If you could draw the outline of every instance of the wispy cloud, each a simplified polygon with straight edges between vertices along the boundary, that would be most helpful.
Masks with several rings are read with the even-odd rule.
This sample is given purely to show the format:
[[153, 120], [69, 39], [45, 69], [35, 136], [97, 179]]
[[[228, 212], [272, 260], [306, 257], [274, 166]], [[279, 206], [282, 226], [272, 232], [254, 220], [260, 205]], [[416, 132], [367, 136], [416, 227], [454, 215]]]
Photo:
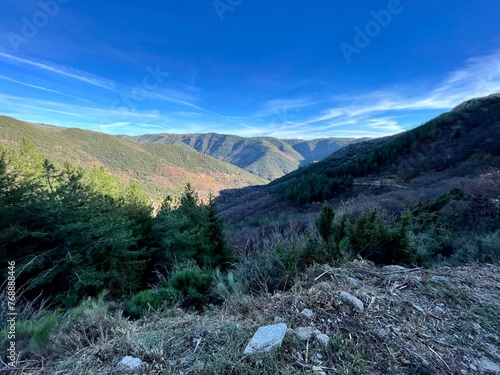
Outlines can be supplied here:
[[57, 110], [40, 107], [23, 104], [17, 104], [17, 106], [25, 108], [28, 108], [37, 110], [42, 111], [55, 113], [62, 114], [70, 116], [85, 118], [91, 118], [80, 114], [68, 112]]
[[36, 61], [18, 57], [4, 52], [0, 52], [0, 57], [9, 62], [14, 63], [27, 65], [46, 71], [67, 77], [87, 83], [91, 85], [103, 88], [112, 91], [116, 91], [116, 85], [113, 81], [103, 78], [94, 75], [71, 67], [57, 65], [51, 62]]
[[[239, 116], [220, 114], [218, 110], [213, 110], [198, 95], [200, 90], [185, 94], [178, 84], [169, 86], [167, 80], [164, 87], [148, 92], [136, 108], [115, 108], [107, 92], [108, 104], [66, 103], [40, 99], [39, 93], [33, 95], [19, 96], [0, 94], [3, 107], [29, 121], [38, 115], [42, 118], [50, 118], [46, 113], [58, 114], [54, 123], [85, 124], [86, 128], [110, 132], [121, 131], [129, 134], [148, 131], [185, 132], [215, 132], [254, 136], [262, 135], [286, 138], [313, 138], [325, 136], [383, 136], [393, 134], [418, 125], [435, 114], [450, 109], [467, 99], [500, 91], [500, 51], [492, 54], [469, 59], [460, 67], [434, 82], [420, 82], [418, 87], [412, 83], [400, 83], [398, 87], [388, 87], [369, 92], [359, 92], [355, 94], [330, 96], [317, 101], [317, 95], [287, 98], [283, 96], [263, 101], [259, 108], [251, 109]], [[41, 71], [45, 71], [80, 81], [110, 91], [121, 93], [132, 92], [133, 88], [128, 87], [86, 72], [44, 61], [34, 61], [0, 52], [0, 58], [12, 64], [23, 64]], [[64, 92], [0, 75], [0, 79], [43, 92], [69, 96]]]
[[154, 98], [171, 103], [179, 104], [180, 105], [190, 107], [198, 110], [202, 112], [208, 113], [219, 117], [224, 117], [223, 115], [216, 113], [197, 105], [183, 100], [177, 99], [177, 98], [165, 95], [154, 92], [149, 92], [150, 97]]
[[[492, 54], [469, 59], [462, 68], [452, 71], [439, 82], [429, 87], [426, 92], [408, 85], [395, 89], [388, 89], [367, 93], [359, 93], [355, 95], [342, 95], [331, 98], [329, 105], [319, 107], [314, 107], [318, 103], [311, 103], [304, 100], [293, 100], [273, 103], [269, 102], [265, 103], [264, 108], [259, 114], [271, 116], [271, 112], [265, 109], [272, 104], [280, 104], [301, 107], [310, 105], [317, 109], [317, 114], [294, 121], [283, 121], [277, 125], [271, 133], [275, 134], [288, 135], [300, 134], [308, 137], [315, 132], [330, 132], [335, 128], [344, 128], [334, 132], [353, 133], [368, 134], [380, 136], [394, 134], [417, 124], [401, 123], [402, 119], [409, 114], [423, 112], [449, 110], [460, 103], [473, 97], [484, 96], [496, 92], [500, 92], [500, 51]], [[417, 93], [408, 96], [408, 92]]]
[[272, 116], [276, 116], [283, 117], [284, 113], [288, 112], [292, 110], [296, 112], [300, 111], [302, 108], [314, 105], [319, 103], [306, 98], [302, 98], [286, 99], [281, 98], [279, 99], [273, 99], [268, 101], [264, 104], [263, 108], [252, 115], [253, 118]]
[[13, 83], [40, 90], [64, 96], [73, 98], [82, 101], [87, 102], [91, 102], [87, 100], [79, 97], [68, 94], [55, 90], [44, 87], [39, 86], [16, 80], [2, 75], [0, 75], [0, 79]]

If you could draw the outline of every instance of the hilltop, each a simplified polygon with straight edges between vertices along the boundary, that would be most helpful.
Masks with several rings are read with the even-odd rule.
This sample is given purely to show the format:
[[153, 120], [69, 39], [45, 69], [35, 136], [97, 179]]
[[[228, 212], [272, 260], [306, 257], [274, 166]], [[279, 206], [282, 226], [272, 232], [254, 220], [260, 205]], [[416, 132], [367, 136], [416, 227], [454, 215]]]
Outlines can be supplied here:
[[278, 139], [270, 137], [243, 137], [211, 133], [205, 134], [186, 134], [182, 135], [161, 133], [137, 136], [118, 136], [123, 139], [132, 140], [142, 144], [152, 143], [167, 144], [184, 144], [199, 152], [203, 153], [232, 164], [268, 180], [273, 180], [293, 171], [300, 167], [323, 159], [343, 147], [364, 140], [353, 138], [328, 138], [309, 140], [287, 139]]
[[190, 181], [204, 199], [211, 193], [216, 194], [223, 189], [265, 184], [267, 181], [230, 164], [204, 154], [199, 153], [184, 145], [154, 144], [140, 144], [97, 132], [73, 128], [66, 128], [25, 122], [0, 115], [0, 145], [17, 148], [23, 139], [29, 140], [35, 147], [37, 151], [45, 154], [53, 162], [61, 164], [65, 161], [86, 167], [102, 166], [109, 170], [117, 177], [125, 181], [136, 180], [152, 198], [162, 198], [179, 190], [186, 183]]

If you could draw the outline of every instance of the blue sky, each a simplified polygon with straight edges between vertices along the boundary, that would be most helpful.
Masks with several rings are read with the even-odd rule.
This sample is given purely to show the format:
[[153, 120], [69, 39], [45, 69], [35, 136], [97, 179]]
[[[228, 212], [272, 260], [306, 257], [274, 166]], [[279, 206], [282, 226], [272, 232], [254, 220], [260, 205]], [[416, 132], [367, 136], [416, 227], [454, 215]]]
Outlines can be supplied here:
[[3, 0], [0, 15], [0, 113], [28, 121], [95, 130], [112, 134], [179, 133], [216, 133], [305, 139], [334, 136], [373, 137], [388, 135], [412, 128], [470, 98], [500, 91], [500, 2], [496, 0], [360, 0], [355, 2], [322, 0], [312, 2], [275, 0], [122, 1], [118, 3], [89, 0]]

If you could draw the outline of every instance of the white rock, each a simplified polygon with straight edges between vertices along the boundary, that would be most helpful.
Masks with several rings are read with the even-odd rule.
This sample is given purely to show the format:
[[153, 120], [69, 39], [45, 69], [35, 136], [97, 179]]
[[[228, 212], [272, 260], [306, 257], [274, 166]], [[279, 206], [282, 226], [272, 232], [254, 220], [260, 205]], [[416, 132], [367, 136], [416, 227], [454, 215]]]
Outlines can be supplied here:
[[296, 335], [302, 340], [307, 340], [309, 339], [318, 333], [320, 333], [319, 331], [311, 327], [299, 327], [294, 330]]
[[287, 326], [284, 322], [279, 324], [274, 325], [259, 327], [258, 329], [246, 347], [244, 351], [244, 355], [249, 355], [254, 354], [258, 352], [268, 352], [272, 350], [280, 347], [285, 335], [287, 331]]
[[125, 356], [120, 362], [119, 365], [129, 370], [133, 370], [138, 368], [144, 363], [138, 358], [137, 358], [129, 356]]
[[356, 310], [362, 314], [364, 310], [364, 306], [361, 300], [344, 291], [343, 290], [340, 294], [340, 300], [345, 304], [350, 306]]
[[309, 309], [305, 308], [307, 309], [302, 310], [300, 314], [304, 316], [309, 319], [312, 319], [314, 317], [314, 313]]
[[354, 287], [358, 288], [360, 286], [360, 282], [356, 279], [352, 277], [348, 277], [346, 281]]
[[330, 337], [328, 335], [321, 333], [319, 334], [317, 334], [316, 337], [317, 341], [324, 346], [326, 346], [330, 340]]

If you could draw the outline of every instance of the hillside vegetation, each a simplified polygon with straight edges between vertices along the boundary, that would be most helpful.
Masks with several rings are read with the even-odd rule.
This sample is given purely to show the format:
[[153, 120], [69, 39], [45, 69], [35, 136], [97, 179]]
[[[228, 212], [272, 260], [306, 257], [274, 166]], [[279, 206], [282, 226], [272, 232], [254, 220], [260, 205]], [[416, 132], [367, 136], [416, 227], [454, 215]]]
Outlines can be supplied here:
[[[322, 162], [305, 168], [268, 186], [234, 190], [203, 202], [189, 183], [177, 199], [167, 196], [154, 208], [145, 191], [133, 179], [117, 178], [105, 166], [89, 168], [69, 162], [91, 151], [120, 170], [128, 169], [127, 154], [112, 155], [106, 145], [122, 145], [144, 162], [169, 156], [163, 144], [142, 145], [78, 130], [19, 124], [29, 133], [41, 132], [38, 146], [57, 147], [53, 133], [72, 146], [67, 152], [62, 146], [58, 164], [23, 137], [18, 146], [15, 132], [4, 131], [5, 146], [0, 146], [0, 263], [10, 265], [1, 271], [5, 280], [0, 295], [14, 301], [0, 309], [2, 370], [20, 374], [101, 374], [124, 373], [121, 359], [131, 355], [142, 365], [130, 373], [143, 374], [399, 374], [494, 374], [500, 371], [498, 304], [499, 296], [500, 233], [499, 158], [500, 95], [470, 101], [411, 132], [346, 147]], [[269, 354], [245, 355], [241, 353], [256, 327], [283, 321], [290, 328], [279, 351]], [[316, 177], [321, 185], [332, 179], [342, 187], [324, 204], [309, 203], [286, 196], [291, 185], [301, 183], [305, 192]], [[347, 164], [353, 171], [372, 161], [379, 166], [342, 184], [338, 174]], [[177, 145], [178, 156], [189, 166], [192, 151], [185, 145]], [[7, 317], [14, 308], [16, 312], [14, 345], [8, 337], [14, 330]], [[379, 164], [373, 158], [385, 155], [387, 160]], [[9, 355], [13, 344], [18, 355]]]
[[[139, 320], [128, 320], [115, 304], [107, 302], [104, 297], [86, 300], [77, 308], [64, 313], [35, 357], [21, 359], [14, 374], [51, 374], [84, 375], [124, 373], [118, 365], [124, 356], [129, 355], [142, 360], [142, 367], [126, 373], [140, 375], [186, 374], [226, 375], [282, 375], [393, 374], [494, 375], [500, 372], [500, 327], [497, 315], [500, 299], [499, 284], [500, 267], [491, 265], [454, 268], [393, 270], [375, 267], [367, 262], [352, 262], [340, 267], [317, 266], [307, 271], [290, 291], [272, 294], [246, 295], [239, 292], [224, 294], [225, 300], [221, 306], [208, 309], [202, 314], [183, 310], [178, 304], [164, 303]], [[244, 348], [259, 326], [269, 325], [282, 321], [290, 328], [280, 349], [269, 354], [249, 356], [243, 355]], [[315, 339], [301, 339], [297, 334], [303, 327], [320, 330], [330, 338], [326, 346]], [[361, 314], [339, 299], [340, 291], [347, 291], [361, 300], [365, 307]], [[48, 311], [24, 309], [23, 315], [39, 326], [52, 317]], [[310, 319], [299, 313], [308, 308], [313, 314]], [[359, 287], [352, 284], [353, 278], [359, 282]]]
[[0, 115], [0, 144], [9, 147], [18, 147], [24, 139], [30, 140], [38, 151], [48, 155], [53, 162], [61, 166], [66, 161], [86, 167], [102, 166], [111, 171], [113, 175], [125, 181], [135, 180], [144, 188], [151, 197], [158, 199], [168, 194], [178, 195], [182, 186], [190, 181], [205, 200], [209, 193], [216, 194], [223, 189], [263, 184], [267, 181], [234, 166], [180, 145], [153, 145], [131, 142], [98, 132], [33, 124]]
[[431, 171], [442, 171], [473, 159], [483, 158], [489, 162], [500, 155], [500, 95], [493, 95], [479, 100], [471, 100], [439, 116], [416, 128], [394, 136], [354, 145], [335, 154], [323, 161], [291, 173], [275, 182], [275, 184], [286, 183], [283, 187], [287, 199], [293, 199], [299, 204], [331, 199], [353, 184], [355, 178], [362, 178], [374, 175], [384, 175], [399, 182], [405, 182]]
[[199, 152], [203, 153], [232, 164], [268, 180], [274, 180], [304, 165], [321, 160], [337, 150], [360, 140], [353, 138], [331, 138], [310, 140], [283, 140], [270, 137], [243, 137], [210, 133], [206, 134], [192, 134], [180, 135], [163, 133], [159, 134], [136, 136], [119, 136], [123, 139], [133, 140], [140, 143], [181, 144], [187, 145]]
[[445, 260], [453, 263], [455, 259], [490, 261], [497, 258], [500, 241], [500, 95], [496, 94], [485, 98], [473, 99], [415, 129], [393, 136], [350, 145], [336, 152], [323, 161], [299, 169], [265, 186], [223, 191], [219, 200], [222, 216], [230, 227], [231, 242], [240, 247], [276, 222], [286, 227], [292, 221], [307, 225], [320, 211], [322, 202], [326, 201], [335, 207], [335, 221], [362, 228], [371, 234], [367, 237], [359, 236], [359, 242], [349, 242], [347, 234], [338, 234], [334, 241], [339, 247], [375, 261], [383, 254], [389, 254], [397, 242], [389, 230], [383, 229], [384, 225], [401, 225], [400, 216], [407, 217], [412, 236], [412, 243], [420, 255], [413, 260], [421, 264], [429, 264], [436, 260]]

